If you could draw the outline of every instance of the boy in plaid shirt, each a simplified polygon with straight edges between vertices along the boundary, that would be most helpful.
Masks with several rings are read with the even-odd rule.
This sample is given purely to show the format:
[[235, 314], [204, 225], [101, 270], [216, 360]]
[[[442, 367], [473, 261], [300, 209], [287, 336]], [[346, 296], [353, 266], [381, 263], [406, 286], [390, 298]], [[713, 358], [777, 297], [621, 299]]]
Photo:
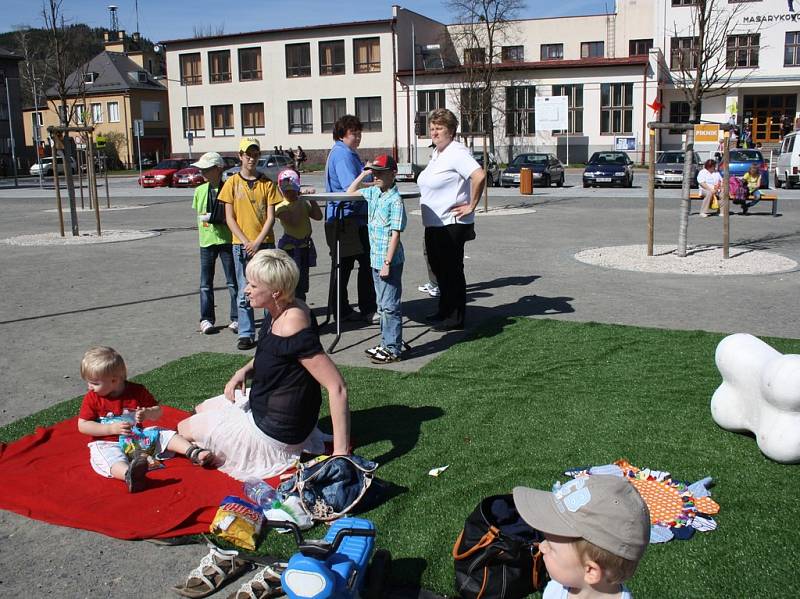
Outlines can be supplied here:
[[[361, 173], [348, 188], [348, 193], [361, 195], [368, 201], [368, 224], [370, 248], [370, 260], [377, 299], [378, 311], [380, 319], [382, 340], [381, 344], [366, 351], [373, 363], [382, 364], [400, 361], [403, 343], [402, 338], [401, 282], [405, 254], [399, 236], [407, 225], [407, 217], [402, 199], [395, 183], [397, 165], [393, 156], [381, 155], [366, 165]], [[363, 180], [372, 173], [375, 183], [360, 190]]]

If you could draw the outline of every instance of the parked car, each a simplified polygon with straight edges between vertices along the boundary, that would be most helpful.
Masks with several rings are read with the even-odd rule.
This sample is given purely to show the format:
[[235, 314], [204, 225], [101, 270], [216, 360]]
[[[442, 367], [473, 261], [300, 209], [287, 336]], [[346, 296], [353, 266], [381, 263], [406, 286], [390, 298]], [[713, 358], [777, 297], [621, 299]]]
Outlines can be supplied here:
[[[276, 182], [278, 173], [282, 170], [293, 167], [293, 160], [284, 155], [278, 154], [267, 154], [258, 159], [256, 170], [274, 182]], [[222, 181], [224, 182], [230, 177], [240, 172], [241, 166], [237, 165], [224, 171], [222, 175]]]
[[142, 169], [148, 169], [152, 168], [157, 164], [156, 160], [151, 157], [142, 157], [141, 161], [141, 165]]
[[195, 187], [205, 182], [205, 178], [203, 177], [199, 168], [193, 166], [189, 166], [176, 172], [173, 176], [173, 181], [172, 185], [175, 187]]
[[625, 187], [632, 187], [633, 181], [633, 162], [626, 152], [618, 151], [604, 151], [593, 153], [584, 170], [583, 177], [583, 187], [597, 186], [601, 184], [613, 185], [618, 184]]
[[800, 182], [800, 143], [796, 143], [798, 135], [797, 133], [789, 133], [783, 139], [777, 161], [775, 175], [775, 185], [778, 189], [785, 185], [789, 190]]
[[411, 181], [416, 182], [419, 175], [422, 171], [423, 167], [415, 163], [399, 163], [396, 178], [397, 181]]
[[498, 163], [494, 154], [490, 152], [487, 152], [488, 162], [488, 168], [484, 167], [483, 162], [484, 152], [479, 150], [473, 150], [473, 157], [486, 172], [486, 185], [492, 187], [500, 185], [501, 173]]
[[[683, 184], [683, 176], [685, 155], [683, 151], [665, 151], [656, 159], [654, 182], [655, 187], [674, 185], [679, 186]], [[693, 151], [693, 157], [691, 166], [690, 185], [693, 188], [697, 188], [697, 175], [701, 167], [700, 159], [697, 153]]]
[[527, 168], [532, 170], [533, 183], [548, 187], [554, 182], [560, 187], [565, 183], [565, 172], [563, 164], [555, 155], [546, 153], [528, 153], [517, 155], [503, 172], [501, 179], [501, 183], [504, 188], [520, 184], [520, 169]]
[[139, 185], [143, 187], [172, 187], [174, 174], [181, 169], [186, 168], [189, 164], [188, 160], [167, 159], [160, 162], [153, 168], [143, 173], [138, 180]]
[[761, 174], [761, 188], [769, 188], [769, 165], [765, 160], [761, 151], [754, 149], [732, 149], [729, 151], [730, 173], [731, 176], [741, 177], [748, 172], [752, 164], [758, 164]]
[[[42, 176], [53, 176], [53, 161], [52, 157], [41, 158], [41, 172]], [[30, 175], [38, 176], [40, 167], [39, 163], [34, 163], [30, 169]], [[58, 174], [65, 174], [63, 159], [60, 155], [58, 162]], [[74, 158], [70, 157], [71, 170], [72, 174], [77, 174], [77, 169]]]

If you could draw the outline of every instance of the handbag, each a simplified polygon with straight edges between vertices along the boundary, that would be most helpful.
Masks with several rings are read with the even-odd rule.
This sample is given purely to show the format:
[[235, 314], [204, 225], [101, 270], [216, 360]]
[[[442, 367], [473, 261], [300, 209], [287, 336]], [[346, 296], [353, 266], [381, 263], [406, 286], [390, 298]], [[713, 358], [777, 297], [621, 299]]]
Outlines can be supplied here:
[[719, 203], [716, 195], [714, 195], [711, 202], [710, 207], [711, 210], [719, 210]]
[[544, 588], [548, 577], [538, 546], [544, 537], [541, 532], [531, 527], [521, 518], [514, 504], [512, 494], [489, 496], [482, 500], [465, 521], [464, 527], [453, 547], [452, 554], [455, 561], [455, 588], [463, 599], [519, 599]]
[[378, 464], [356, 455], [345, 456], [339, 455], [312, 460], [305, 464], [301, 464], [294, 476], [280, 485], [278, 491], [286, 496], [297, 496], [304, 511], [313, 519], [319, 521], [332, 521], [350, 512], [363, 499], [373, 480], [373, 476]]
[[212, 188], [210, 183], [208, 188], [206, 212], [209, 214], [208, 222], [212, 224], [226, 224], [225, 208], [225, 204], [218, 199], [218, 191]]

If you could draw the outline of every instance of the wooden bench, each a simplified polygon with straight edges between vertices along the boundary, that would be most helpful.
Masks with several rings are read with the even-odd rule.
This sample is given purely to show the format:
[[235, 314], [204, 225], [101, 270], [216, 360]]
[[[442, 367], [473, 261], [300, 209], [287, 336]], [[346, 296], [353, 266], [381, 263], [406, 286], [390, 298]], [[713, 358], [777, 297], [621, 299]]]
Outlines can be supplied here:
[[[772, 202], [772, 209], [771, 213], [773, 217], [778, 217], [778, 198], [777, 193], [761, 191], [760, 202], [768, 201]], [[689, 196], [690, 206], [690, 213], [691, 211], [691, 200], [698, 200], [702, 201], [704, 196], [700, 191], [692, 191]], [[752, 195], [747, 198], [752, 201]]]

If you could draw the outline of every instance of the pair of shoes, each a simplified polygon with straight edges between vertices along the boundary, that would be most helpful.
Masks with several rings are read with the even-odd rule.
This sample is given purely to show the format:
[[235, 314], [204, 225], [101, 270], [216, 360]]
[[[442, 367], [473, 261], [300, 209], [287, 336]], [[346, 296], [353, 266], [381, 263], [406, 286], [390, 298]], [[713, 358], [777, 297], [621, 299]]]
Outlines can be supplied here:
[[423, 285], [417, 287], [420, 292], [426, 293], [432, 297], [439, 297], [440, 293], [439, 287], [430, 282], [428, 282]]
[[276, 563], [266, 566], [260, 571], [249, 581], [243, 584], [238, 591], [229, 595], [227, 599], [265, 599], [275, 597], [284, 596], [281, 584], [281, 573], [288, 567], [287, 563], [274, 562]]
[[204, 334], [211, 334], [214, 330], [214, 324], [208, 320], [202, 320], [200, 323], [200, 331]]
[[237, 344], [237, 348], [240, 350], [247, 350], [251, 349], [257, 345], [254, 339], [247, 337], [240, 337]]
[[365, 352], [370, 358], [374, 356], [378, 353], [385, 350], [382, 345], [378, 345], [373, 347], [372, 347], [365, 350]]
[[125, 476], [125, 481], [130, 493], [138, 492], [144, 489], [146, 485], [146, 474], [149, 467], [147, 457], [144, 453], [139, 452], [135, 452]]
[[208, 542], [209, 553], [201, 559], [198, 567], [191, 571], [182, 585], [172, 587], [173, 591], [182, 596], [197, 598], [205, 597], [214, 593], [250, 568], [250, 563], [238, 557], [238, 550], [223, 550]]
[[377, 364], [386, 364], [401, 361], [401, 356], [398, 354], [394, 354], [385, 348], [379, 348], [374, 355], [371, 356], [371, 362]]
[[229, 324], [227, 328], [233, 332], [233, 333], [238, 334], [239, 326], [238, 321], [234, 320]]
[[377, 312], [369, 312], [364, 315], [364, 321], [368, 323], [375, 324], [380, 323], [380, 314]]
[[[214, 461], [215, 457], [213, 453], [208, 449], [202, 448], [193, 443], [191, 443], [185, 454], [188, 459], [195, 465], [202, 466], [204, 467], [209, 465]], [[206, 455], [201, 457], [201, 453]]]
[[463, 316], [459, 318], [457, 310], [453, 315], [444, 319], [440, 322], [432, 327], [435, 331], [447, 331], [464, 330], [464, 323]]

